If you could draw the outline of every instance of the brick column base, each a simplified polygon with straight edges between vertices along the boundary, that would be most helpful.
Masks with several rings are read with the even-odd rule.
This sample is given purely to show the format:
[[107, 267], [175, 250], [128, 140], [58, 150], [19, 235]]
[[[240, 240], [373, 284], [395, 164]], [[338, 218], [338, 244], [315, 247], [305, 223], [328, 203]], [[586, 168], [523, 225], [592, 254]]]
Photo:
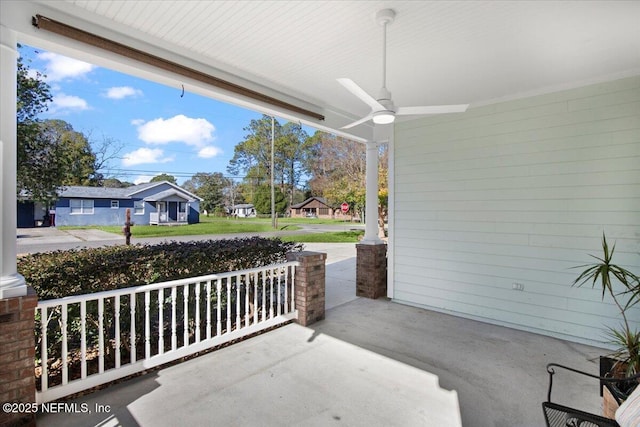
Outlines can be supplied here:
[[[33, 288], [29, 287], [27, 296], [0, 299], [0, 403], [35, 403], [35, 385], [34, 362], [35, 357], [34, 318], [35, 308], [37, 304], [37, 296]], [[0, 410], [0, 426], [35, 426], [35, 413], [10, 413]]]
[[295, 280], [295, 306], [298, 311], [298, 318], [297, 322], [303, 326], [307, 326], [325, 318], [325, 269], [326, 253], [303, 251], [301, 252], [293, 252], [287, 254], [287, 260], [292, 261], [298, 261], [300, 264], [296, 267]]
[[387, 244], [370, 245], [364, 244], [356, 244], [357, 254], [356, 277], [356, 296], [374, 299], [386, 296], [387, 288]]

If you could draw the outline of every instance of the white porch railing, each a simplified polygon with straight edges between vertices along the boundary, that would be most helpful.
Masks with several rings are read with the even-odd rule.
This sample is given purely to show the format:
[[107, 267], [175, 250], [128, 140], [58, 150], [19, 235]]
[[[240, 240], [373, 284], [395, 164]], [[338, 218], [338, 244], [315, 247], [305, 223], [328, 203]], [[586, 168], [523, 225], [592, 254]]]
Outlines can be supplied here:
[[160, 217], [159, 213], [155, 212], [151, 212], [150, 215], [150, 225], [157, 225], [160, 221]]
[[40, 404], [136, 373], [297, 318], [294, 280], [297, 261], [272, 266], [179, 280], [40, 302], [36, 309], [36, 328], [39, 332], [39, 342], [36, 369], [40, 371], [40, 386], [36, 394], [36, 402]]
[[157, 212], [151, 212], [149, 221], [150, 225], [157, 225], [163, 223], [169, 223], [173, 222], [182, 223], [186, 223], [188, 220], [187, 214], [183, 212], [178, 212], [177, 216], [177, 220], [170, 220], [166, 212], [159, 213]]

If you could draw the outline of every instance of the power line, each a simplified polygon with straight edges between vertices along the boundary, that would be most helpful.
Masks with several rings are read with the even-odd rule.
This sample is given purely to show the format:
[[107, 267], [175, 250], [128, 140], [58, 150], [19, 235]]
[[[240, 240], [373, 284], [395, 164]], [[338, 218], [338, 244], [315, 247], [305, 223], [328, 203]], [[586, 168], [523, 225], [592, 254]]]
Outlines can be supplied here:
[[[163, 170], [145, 170], [125, 169], [121, 169], [110, 168], [99, 171], [106, 175], [129, 176], [144, 174], [166, 174], [171, 175], [175, 177], [183, 177], [189, 178], [193, 177], [197, 173], [211, 173], [209, 172], [183, 172]], [[224, 178], [235, 179], [243, 179], [247, 177], [245, 176], [223, 175]]]

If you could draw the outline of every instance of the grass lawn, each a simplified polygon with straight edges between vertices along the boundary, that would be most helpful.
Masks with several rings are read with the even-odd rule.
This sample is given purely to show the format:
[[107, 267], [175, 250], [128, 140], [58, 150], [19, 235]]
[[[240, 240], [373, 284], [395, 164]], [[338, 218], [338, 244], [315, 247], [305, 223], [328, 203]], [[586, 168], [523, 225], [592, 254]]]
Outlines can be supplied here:
[[[165, 226], [135, 225], [131, 227], [132, 236], [140, 238], [145, 237], [157, 237], [195, 235], [205, 235], [266, 232], [273, 231], [270, 218], [227, 218], [200, 216], [200, 223], [177, 226]], [[304, 218], [278, 218], [278, 230], [296, 231], [301, 228], [296, 224], [344, 224], [344, 221]], [[317, 239], [324, 234], [328, 234], [327, 238], [333, 240], [302, 240], [300, 239], [313, 238], [306, 235], [295, 236], [296, 241], [319, 242], [339, 242], [352, 240], [340, 240], [348, 237], [333, 236], [345, 233], [324, 233], [315, 235]], [[60, 227], [60, 229], [74, 229], [91, 228], [122, 235], [122, 226], [109, 226], [65, 227]]]
[[309, 234], [287, 235], [279, 237], [283, 241], [287, 241], [303, 243], [357, 243], [364, 234], [364, 231], [357, 230], [355, 231], [335, 232], [315, 233]]

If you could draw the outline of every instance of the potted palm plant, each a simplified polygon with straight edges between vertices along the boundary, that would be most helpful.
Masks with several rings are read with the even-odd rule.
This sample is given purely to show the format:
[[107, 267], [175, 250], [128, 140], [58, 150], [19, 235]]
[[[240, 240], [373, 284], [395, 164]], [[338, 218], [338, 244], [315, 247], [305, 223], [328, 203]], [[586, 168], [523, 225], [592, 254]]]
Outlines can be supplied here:
[[[626, 269], [613, 263], [612, 259], [615, 251], [615, 244], [610, 248], [603, 232], [602, 245], [603, 252], [602, 257], [591, 255], [597, 262], [576, 267], [584, 269], [574, 282], [575, 287], [590, 283], [592, 287], [600, 286], [602, 290], [602, 300], [608, 294], [612, 299], [622, 317], [622, 321], [619, 327], [608, 327], [609, 342], [616, 348], [611, 354], [600, 358], [601, 364], [601, 375], [622, 378], [632, 376], [640, 372], [640, 332], [631, 326], [627, 317], [627, 310], [640, 301], [640, 280], [638, 276]], [[611, 415], [608, 411], [615, 410], [617, 404], [606, 401], [607, 398], [618, 397], [617, 401], [623, 400], [638, 384], [634, 381], [617, 387], [612, 384], [607, 384], [604, 391], [605, 401], [605, 416]], [[613, 396], [608, 396], [609, 392]]]

